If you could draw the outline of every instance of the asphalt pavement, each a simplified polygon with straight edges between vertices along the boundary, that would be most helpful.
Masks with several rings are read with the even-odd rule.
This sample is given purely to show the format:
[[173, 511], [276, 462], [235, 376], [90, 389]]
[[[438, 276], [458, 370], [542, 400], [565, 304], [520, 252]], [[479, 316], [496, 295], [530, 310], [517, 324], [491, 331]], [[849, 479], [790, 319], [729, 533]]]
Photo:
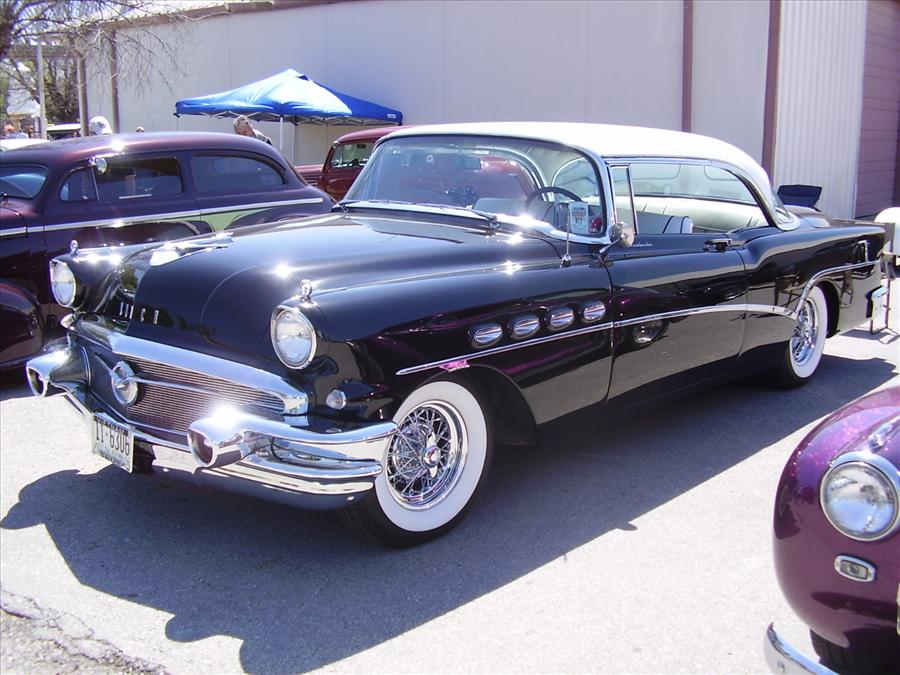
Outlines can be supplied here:
[[472, 672], [765, 673], [762, 647], [766, 626], [773, 621], [786, 639], [811, 655], [807, 631], [785, 603], [774, 576], [771, 552], [771, 518], [776, 486], [787, 457], [806, 432], [825, 415], [864, 393], [900, 382], [900, 306], [890, 330], [872, 337], [864, 327], [829, 340], [816, 378], [803, 388], [782, 392], [757, 379], [736, 382], [595, 428], [557, 429], [536, 448], [499, 450], [487, 488], [462, 525], [439, 541], [403, 552], [381, 548], [344, 531], [333, 514], [301, 511], [123, 472], [89, 453], [87, 430], [62, 399], [32, 399], [20, 376], [5, 377], [0, 394], [0, 603], [4, 607], [2, 669], [6, 673], [61, 672], [284, 673], [321, 669], [334, 672]]

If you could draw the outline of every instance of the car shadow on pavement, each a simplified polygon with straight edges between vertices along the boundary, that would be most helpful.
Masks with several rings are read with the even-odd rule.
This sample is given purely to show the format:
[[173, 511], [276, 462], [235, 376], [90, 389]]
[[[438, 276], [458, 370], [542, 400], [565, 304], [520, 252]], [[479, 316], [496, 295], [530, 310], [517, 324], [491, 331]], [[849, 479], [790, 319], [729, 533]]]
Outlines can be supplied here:
[[[107, 594], [173, 614], [166, 627], [167, 638], [185, 643], [220, 634], [241, 640], [241, 667], [248, 672], [297, 672], [325, 666], [409, 631], [511, 582], [611, 530], [634, 531], [634, 520], [737, 464], [851, 400], [887, 382], [894, 374], [892, 365], [880, 360], [859, 361], [826, 356], [814, 381], [795, 391], [772, 390], [753, 381], [728, 384], [653, 410], [628, 413], [613, 427], [607, 422], [595, 428], [557, 428], [535, 449], [500, 448], [486, 489], [465, 521], [454, 531], [432, 543], [409, 550], [389, 550], [362, 540], [341, 529], [332, 514], [291, 510], [233, 495], [169, 483], [146, 475], [128, 476], [112, 466], [93, 475], [63, 470], [26, 485], [0, 527], [11, 530], [44, 525], [70, 569], [81, 583]], [[779, 476], [760, 476], [775, 485]]]
[[20, 369], [15, 369], [0, 373], [0, 401], [4, 401], [12, 399], [29, 397], [33, 395], [28, 386], [24, 371], [24, 368]]

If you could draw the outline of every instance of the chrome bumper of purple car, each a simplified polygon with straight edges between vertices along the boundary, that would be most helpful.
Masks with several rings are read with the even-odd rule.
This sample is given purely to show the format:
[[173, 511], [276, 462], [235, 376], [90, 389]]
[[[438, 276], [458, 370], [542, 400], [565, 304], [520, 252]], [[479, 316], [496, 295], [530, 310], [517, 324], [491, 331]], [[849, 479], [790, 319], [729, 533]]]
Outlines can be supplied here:
[[766, 638], [764, 642], [764, 651], [767, 664], [772, 673], [783, 675], [805, 674], [822, 675], [837, 675], [833, 671], [810, 659], [784, 641], [775, 631], [774, 624], [770, 624], [766, 632]]

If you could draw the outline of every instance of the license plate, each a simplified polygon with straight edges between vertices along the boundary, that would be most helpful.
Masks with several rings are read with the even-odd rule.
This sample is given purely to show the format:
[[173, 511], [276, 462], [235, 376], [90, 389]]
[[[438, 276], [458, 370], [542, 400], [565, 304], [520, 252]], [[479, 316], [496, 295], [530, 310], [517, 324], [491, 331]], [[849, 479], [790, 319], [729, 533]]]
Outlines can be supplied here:
[[133, 451], [134, 445], [132, 432], [126, 428], [94, 415], [92, 425], [92, 452], [99, 455], [114, 465], [131, 473], [133, 469]]

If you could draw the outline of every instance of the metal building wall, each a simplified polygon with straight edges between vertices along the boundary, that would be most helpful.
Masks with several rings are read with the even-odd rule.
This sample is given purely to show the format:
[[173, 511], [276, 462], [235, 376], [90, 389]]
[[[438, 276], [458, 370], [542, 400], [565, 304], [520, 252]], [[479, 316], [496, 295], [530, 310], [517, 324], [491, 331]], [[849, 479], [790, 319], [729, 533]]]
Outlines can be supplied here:
[[861, 131], [856, 206], [856, 216], [874, 215], [882, 210], [900, 202], [897, 194], [898, 126], [900, 119], [900, 36], [900, 4], [894, 0], [868, 0]]
[[823, 190], [818, 206], [824, 212], [834, 216], [850, 218], [855, 215], [856, 184], [859, 147], [867, 3], [853, 0], [835, 0], [811, 2], [782, 2], [778, 86], [777, 123], [773, 184], [809, 184], [822, 186]]

